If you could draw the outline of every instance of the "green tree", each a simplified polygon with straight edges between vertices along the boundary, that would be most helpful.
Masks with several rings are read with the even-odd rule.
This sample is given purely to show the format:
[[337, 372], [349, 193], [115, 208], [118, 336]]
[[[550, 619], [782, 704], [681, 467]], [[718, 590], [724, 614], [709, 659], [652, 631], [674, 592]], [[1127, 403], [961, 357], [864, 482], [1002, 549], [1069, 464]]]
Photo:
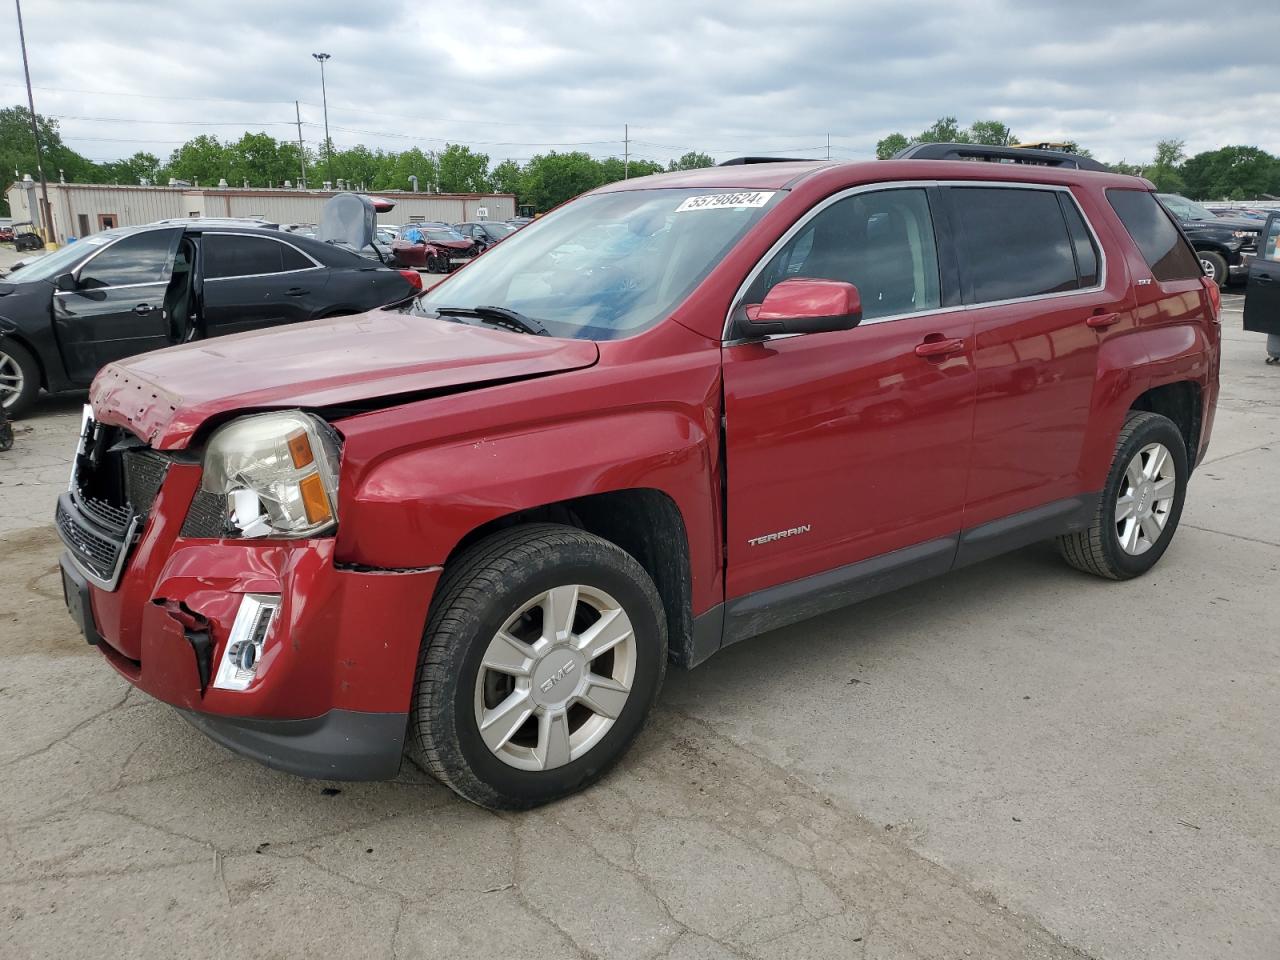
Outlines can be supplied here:
[[1139, 165], [1129, 163], [1123, 159], [1107, 166], [1111, 171], [1116, 173], [1134, 176], [1139, 176], [1143, 175], [1143, 168]]
[[513, 193], [519, 198], [524, 198], [524, 171], [517, 161], [510, 159], [506, 159], [494, 167], [490, 176], [491, 186], [494, 191], [500, 193]]
[[1001, 122], [993, 120], [975, 121], [969, 128], [968, 135], [971, 141], [976, 144], [999, 146], [1007, 146], [1015, 144], [1017, 140], [1008, 126]]
[[147, 152], [138, 152], [127, 158], [99, 164], [101, 173], [100, 182], [127, 185], [138, 185], [143, 179], [153, 184], [158, 183], [161, 170], [161, 164], [159, 158]]
[[490, 188], [488, 172], [489, 155], [474, 152], [467, 146], [456, 144], [449, 144], [438, 154], [438, 187], [441, 192], [447, 193], [488, 192]]
[[231, 186], [240, 186], [246, 179], [253, 187], [280, 186], [285, 179], [298, 180], [300, 171], [296, 143], [280, 142], [265, 132], [253, 133], [246, 132], [239, 140], [225, 146], [228, 169], [226, 176]]
[[[27, 174], [37, 179], [36, 153], [31, 131], [31, 113], [25, 106], [16, 105], [10, 108], [0, 109], [0, 178], [6, 181], [16, 170], [18, 179]], [[58, 181], [60, 169], [67, 180], [81, 182], [99, 182], [102, 178], [99, 168], [91, 161], [65, 145], [61, 138], [57, 121], [37, 114], [45, 173], [49, 181]], [[7, 197], [0, 195], [0, 213], [9, 216]]]
[[200, 135], [186, 142], [172, 152], [166, 167], [168, 176], [205, 186], [215, 186], [221, 178], [227, 177], [230, 183], [231, 164], [227, 148], [214, 135]]
[[531, 204], [540, 211], [546, 211], [605, 182], [602, 164], [584, 152], [559, 153], [553, 151], [533, 157], [526, 165], [524, 172], [524, 194], [521, 199]]
[[969, 132], [959, 127], [957, 119], [953, 116], [947, 116], [938, 119], [934, 124], [919, 134], [912, 141], [916, 143], [967, 143], [972, 141]]
[[1165, 139], [1157, 142], [1155, 157], [1151, 165], [1145, 169], [1145, 176], [1156, 186], [1157, 190], [1164, 192], [1180, 193], [1186, 188], [1178, 167], [1185, 158], [1185, 141], [1176, 139]]
[[599, 183], [602, 184], [630, 178], [632, 179], [658, 173], [666, 172], [668, 168], [659, 163], [633, 158], [627, 164], [623, 159], [616, 157], [609, 157], [599, 162]]
[[1187, 194], [1196, 199], [1252, 199], [1263, 195], [1280, 193], [1280, 159], [1254, 146], [1227, 146], [1215, 150], [1202, 152], [1186, 160], [1180, 170]]
[[709, 167], [714, 166], [714, 159], [707, 154], [695, 151], [689, 151], [679, 158], [668, 162], [667, 171], [682, 171]]
[[888, 135], [876, 143], [876, 158], [883, 160], [891, 159], [904, 149], [911, 145], [911, 141], [902, 133], [895, 132]]

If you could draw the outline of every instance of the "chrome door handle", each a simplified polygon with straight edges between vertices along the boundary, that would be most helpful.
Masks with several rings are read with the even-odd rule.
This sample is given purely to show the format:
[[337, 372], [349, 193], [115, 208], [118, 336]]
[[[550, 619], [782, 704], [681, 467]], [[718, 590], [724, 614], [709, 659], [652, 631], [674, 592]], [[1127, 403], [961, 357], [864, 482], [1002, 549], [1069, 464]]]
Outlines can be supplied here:
[[146, 303], [139, 303], [133, 309], [133, 313], [140, 315], [144, 315], [149, 313], [156, 309], [153, 305]]

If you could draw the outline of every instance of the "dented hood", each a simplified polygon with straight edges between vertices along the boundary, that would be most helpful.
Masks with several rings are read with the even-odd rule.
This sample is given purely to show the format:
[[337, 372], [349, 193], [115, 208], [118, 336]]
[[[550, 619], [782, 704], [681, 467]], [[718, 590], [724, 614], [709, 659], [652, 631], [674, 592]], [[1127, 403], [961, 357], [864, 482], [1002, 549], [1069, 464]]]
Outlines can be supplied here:
[[98, 421], [124, 426], [159, 450], [182, 448], [205, 421], [217, 415], [240, 410], [358, 406], [371, 401], [405, 399], [583, 368], [595, 364], [599, 352], [594, 342], [532, 336], [381, 310], [364, 314], [269, 329], [186, 344], [112, 363], [100, 370], [91, 390], [90, 401]]

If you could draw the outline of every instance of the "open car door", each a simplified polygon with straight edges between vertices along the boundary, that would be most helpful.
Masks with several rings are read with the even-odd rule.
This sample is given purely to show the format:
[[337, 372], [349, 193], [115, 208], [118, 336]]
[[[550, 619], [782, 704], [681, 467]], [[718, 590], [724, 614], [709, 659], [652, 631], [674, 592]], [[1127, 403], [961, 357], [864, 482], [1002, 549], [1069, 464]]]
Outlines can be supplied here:
[[1250, 263], [1244, 307], [1244, 330], [1254, 332], [1280, 335], [1280, 213], [1271, 213], [1260, 238], [1257, 255]]

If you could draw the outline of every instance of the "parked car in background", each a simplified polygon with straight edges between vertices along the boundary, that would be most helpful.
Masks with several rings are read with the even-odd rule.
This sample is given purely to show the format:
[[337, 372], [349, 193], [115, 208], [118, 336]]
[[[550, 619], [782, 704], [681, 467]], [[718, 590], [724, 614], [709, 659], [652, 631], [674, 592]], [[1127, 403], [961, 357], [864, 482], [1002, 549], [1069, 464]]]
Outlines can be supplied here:
[[1243, 327], [1246, 331], [1267, 334], [1266, 363], [1271, 364], [1280, 363], [1280, 212], [1272, 212], [1266, 221], [1258, 254], [1250, 263], [1243, 314]]
[[411, 223], [404, 226], [400, 239], [393, 241], [389, 247], [396, 266], [421, 269], [431, 273], [448, 273], [477, 256], [483, 250], [475, 240], [464, 236], [445, 224], [421, 224]]
[[504, 221], [517, 229], [519, 229], [534, 221], [534, 217], [514, 217]]
[[[1173, 541], [1192, 472], [1207, 454], [1218, 393], [1221, 295], [1143, 179], [1050, 165], [910, 159], [844, 164], [787, 161], [699, 169], [604, 186], [570, 202], [401, 308], [167, 350], [110, 365], [95, 380], [70, 487], [57, 502], [64, 595], [79, 628], [111, 668], [230, 748], [289, 772], [340, 780], [396, 777], [406, 746], [439, 781], [485, 807], [526, 808], [591, 784], [626, 752], [656, 701], [668, 662], [689, 668], [740, 640], [1048, 538], [1072, 567], [1118, 582], [1147, 573]], [[613, 246], [556, 257], [578, 237], [610, 234]], [[772, 651], [775, 662], [811, 652], [795, 642]]]
[[8, 224], [0, 225], [0, 242], [13, 242], [15, 237], [13, 226]]
[[1157, 195], [1166, 208], [1178, 219], [1197, 252], [1205, 275], [1214, 280], [1221, 289], [1231, 280], [1240, 280], [1246, 277], [1250, 260], [1256, 252], [1258, 238], [1262, 224], [1256, 220], [1243, 217], [1219, 216], [1207, 207], [1180, 195], [1163, 193]]
[[505, 239], [517, 231], [517, 227], [502, 221], [472, 221], [453, 225], [453, 229], [464, 237], [469, 237], [484, 250]]
[[1216, 206], [1211, 204], [1207, 207], [1216, 215], [1220, 217], [1234, 217], [1261, 221], [1265, 221], [1273, 211], [1262, 208], [1246, 207], [1234, 207]]
[[86, 388], [100, 367], [108, 362], [181, 342], [323, 317], [359, 312], [405, 299], [421, 286], [420, 280], [333, 245], [270, 228], [220, 225], [203, 220], [113, 229], [69, 244], [0, 279], [0, 402], [16, 417], [29, 408], [41, 388], [52, 393]]

